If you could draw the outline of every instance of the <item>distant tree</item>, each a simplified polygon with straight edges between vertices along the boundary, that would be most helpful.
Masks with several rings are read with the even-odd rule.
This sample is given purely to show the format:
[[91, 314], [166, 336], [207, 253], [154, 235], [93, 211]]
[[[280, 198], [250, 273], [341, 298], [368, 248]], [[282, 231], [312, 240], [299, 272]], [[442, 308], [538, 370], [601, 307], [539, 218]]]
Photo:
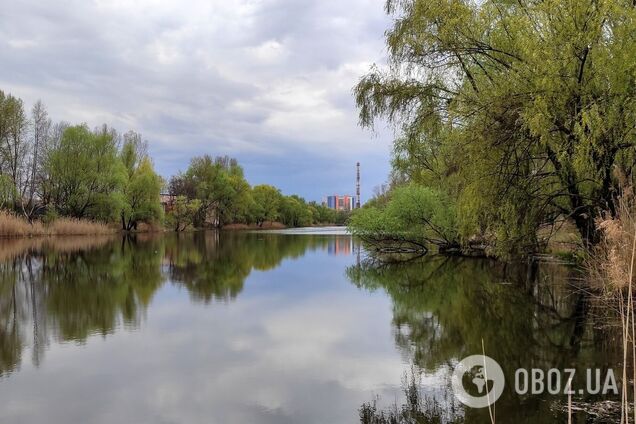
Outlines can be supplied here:
[[29, 152], [27, 136], [28, 124], [28, 120], [21, 100], [9, 94], [0, 91], [0, 172], [9, 176], [16, 189], [16, 199], [14, 199], [14, 206], [18, 206], [29, 185], [29, 177], [26, 161]]
[[122, 229], [129, 231], [137, 228], [138, 222], [145, 222], [160, 221], [163, 215], [163, 211], [159, 199], [163, 181], [161, 177], [155, 173], [151, 162], [149, 158], [145, 156], [129, 177], [124, 186], [124, 203], [121, 214]]
[[124, 134], [121, 148], [120, 157], [129, 175], [133, 174], [135, 169], [139, 166], [140, 162], [148, 157], [148, 151], [147, 142], [143, 141], [141, 134], [134, 132], [132, 130]]
[[314, 222], [324, 224], [332, 224], [336, 223], [336, 212], [335, 210], [319, 204], [314, 201], [309, 202], [309, 206], [312, 212]]
[[225, 189], [219, 199], [218, 213], [219, 221], [219, 226], [229, 223], [245, 223], [249, 221], [253, 202], [252, 192], [249, 183], [245, 180], [242, 168], [237, 163], [225, 171]]
[[117, 154], [117, 141], [111, 132], [102, 130], [96, 133], [90, 131], [85, 125], [69, 127], [65, 129], [58, 145], [49, 152], [45, 167], [49, 177], [47, 190], [50, 194], [52, 205], [62, 215], [83, 218], [85, 217], [109, 221], [115, 219], [124, 202], [122, 190], [126, 181], [126, 170]]
[[334, 211], [335, 213], [335, 224], [341, 226], [347, 225], [352, 214], [352, 211], [340, 210], [338, 211]]
[[12, 179], [7, 175], [0, 175], [0, 209], [4, 209], [12, 205], [17, 196], [16, 192], [16, 188], [14, 183]]
[[136, 229], [139, 222], [159, 221], [162, 217], [163, 213], [160, 202], [160, 196], [163, 180], [154, 170], [152, 163], [147, 153], [147, 143], [143, 141], [141, 135], [132, 130], [123, 135], [123, 142], [119, 156], [126, 171], [126, 177], [123, 190], [124, 200], [121, 212], [121, 219], [122, 229], [126, 231]]
[[253, 187], [252, 194], [254, 202], [252, 215], [255, 223], [260, 226], [266, 221], [275, 221], [279, 216], [279, 209], [282, 198], [282, 195], [278, 189], [270, 185], [258, 185]]
[[282, 221], [286, 226], [293, 227], [309, 226], [312, 225], [312, 215], [311, 210], [304, 200], [296, 195], [282, 197], [283, 198], [280, 205], [280, 217]]
[[193, 158], [186, 172], [173, 177], [170, 182], [170, 190], [173, 195], [185, 195], [189, 200], [196, 199], [200, 200], [200, 209], [195, 218], [195, 225], [202, 226], [209, 224], [220, 227], [229, 222], [239, 222], [247, 220], [252, 199], [249, 185], [244, 177], [242, 168], [238, 164], [236, 160], [226, 157], [220, 157], [214, 158], [206, 154], [205, 156]]
[[193, 224], [195, 216], [199, 212], [201, 205], [200, 199], [194, 199], [190, 200], [183, 196], [177, 196], [171, 209], [168, 213], [166, 219], [167, 223], [173, 230], [178, 232], [183, 231], [189, 226]]
[[63, 121], [56, 123], [52, 125], [48, 142], [45, 146], [43, 158], [45, 158], [47, 153], [52, 150], [59, 146], [63, 135], [66, 129], [72, 125], [70, 123]]
[[42, 200], [43, 165], [49, 141], [52, 124], [45, 107], [42, 102], [38, 100], [33, 107], [31, 111], [30, 152], [30, 161], [28, 173], [28, 189], [22, 198], [20, 204], [23, 214], [30, 220], [40, 210], [45, 206]]
[[182, 173], [178, 173], [178, 174], [171, 177], [168, 184], [168, 191], [170, 195], [175, 196], [183, 196], [188, 199], [192, 199], [196, 198], [196, 188], [193, 180]]

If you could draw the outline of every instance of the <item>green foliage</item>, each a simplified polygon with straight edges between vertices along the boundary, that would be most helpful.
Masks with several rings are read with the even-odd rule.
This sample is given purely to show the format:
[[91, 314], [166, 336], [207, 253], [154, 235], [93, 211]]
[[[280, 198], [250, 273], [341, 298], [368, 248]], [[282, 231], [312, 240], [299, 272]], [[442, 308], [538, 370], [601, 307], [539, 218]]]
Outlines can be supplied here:
[[[28, 169], [27, 165], [28, 147], [25, 136], [28, 128], [28, 122], [22, 100], [11, 95], [0, 91], [0, 175], [3, 179], [2, 184], [3, 198], [13, 206], [18, 206], [22, 194], [26, 191], [28, 183]], [[10, 181], [13, 187], [9, 187], [8, 181]], [[9, 195], [13, 198], [8, 199]]]
[[46, 161], [46, 167], [49, 177], [47, 190], [50, 194], [53, 207], [62, 215], [80, 218], [86, 217], [108, 221], [115, 220], [124, 204], [123, 188], [126, 181], [126, 170], [118, 156], [116, 139], [112, 134], [104, 131], [96, 133], [91, 132], [86, 125], [69, 127], [65, 130], [58, 146], [51, 150]]
[[[30, 219], [46, 212], [49, 222], [55, 215], [94, 219], [109, 222], [119, 221], [124, 231], [134, 230], [140, 222], [157, 222], [162, 220], [164, 212], [161, 206], [160, 197], [163, 181], [155, 171], [147, 151], [149, 147], [138, 132], [130, 131], [121, 136], [113, 129], [105, 125], [91, 132], [85, 124], [73, 126], [63, 123], [52, 125], [44, 106], [39, 102], [33, 107], [32, 122], [28, 120], [21, 100], [0, 91], [0, 208], [12, 208]], [[225, 156], [204, 156], [193, 158], [187, 170], [172, 177], [169, 182], [169, 191], [177, 200], [168, 213], [167, 224], [179, 232], [189, 226], [202, 227], [222, 227], [226, 224], [237, 223], [262, 225], [264, 221], [282, 220], [287, 226], [301, 226], [322, 223], [344, 222], [346, 218], [316, 203], [308, 204], [298, 196], [284, 197], [277, 188], [266, 185], [251, 187], [236, 159]]]
[[[311, 210], [314, 223], [325, 224], [332, 224], [337, 223], [337, 215], [336, 211], [324, 205], [317, 204], [317, 203], [312, 201], [308, 203]], [[344, 221], [341, 223], [344, 224]]]
[[163, 215], [163, 211], [159, 202], [160, 193], [163, 182], [160, 176], [156, 174], [149, 158], [144, 157], [129, 177], [124, 189], [124, 195], [125, 203], [121, 213], [122, 225], [124, 230], [131, 230], [137, 227], [138, 222], [145, 222], [160, 221]]
[[387, 11], [396, 20], [386, 36], [391, 62], [386, 70], [375, 68], [355, 88], [362, 124], [371, 125], [378, 116], [385, 116], [403, 130], [395, 145], [393, 170], [413, 182], [442, 190], [457, 201], [459, 228], [465, 239], [476, 234], [494, 239], [501, 250], [525, 250], [535, 247], [537, 228], [564, 216], [572, 219], [585, 242], [592, 243], [599, 239], [593, 223], [600, 210], [614, 211], [614, 202], [621, 183], [633, 183], [636, 137], [636, 61], [636, 9], [631, 2], [620, 0], [599, 0], [531, 2], [444, 0], [432, 2], [424, 0], [388, 0]]
[[293, 195], [291, 196], [284, 196], [280, 204], [280, 210], [279, 212], [281, 221], [287, 226], [294, 227], [311, 226], [313, 217], [310, 207], [306, 204], [305, 200], [297, 196]]
[[7, 175], [0, 175], [0, 209], [11, 205], [14, 201], [17, 195], [16, 187], [11, 178]]
[[189, 199], [200, 199], [200, 208], [195, 218], [195, 225], [199, 226], [210, 225], [220, 227], [227, 223], [238, 222], [245, 222], [249, 219], [252, 202], [250, 187], [244, 177], [242, 169], [235, 160], [225, 157], [212, 158], [208, 155], [193, 158], [186, 172], [173, 178], [170, 183], [172, 195], [184, 195]]
[[126, 179], [123, 190], [124, 202], [121, 212], [121, 219], [122, 229], [128, 231], [136, 229], [139, 222], [145, 222], [160, 221], [164, 215], [160, 202], [160, 196], [163, 180], [154, 170], [153, 165], [147, 153], [147, 147], [140, 134], [130, 131], [124, 135], [124, 141], [119, 156], [122, 164], [126, 171]]
[[[230, 223], [254, 223], [260, 226], [266, 221], [279, 221], [290, 227], [309, 226], [315, 223], [332, 223], [336, 221], [336, 212], [315, 203], [308, 204], [303, 198], [295, 195], [289, 196], [282, 195], [279, 189], [270, 185], [258, 185], [251, 188], [244, 177], [242, 169], [235, 160], [225, 157], [213, 158], [207, 155], [202, 157], [194, 158], [186, 172], [173, 177], [170, 182], [170, 193], [190, 200], [199, 199], [200, 207], [193, 219], [193, 224], [199, 227], [210, 225], [221, 227]], [[171, 217], [172, 226], [178, 228], [179, 219]]]
[[177, 196], [171, 209], [168, 213], [166, 219], [167, 225], [175, 231], [184, 231], [188, 226], [192, 225], [197, 214], [201, 207], [201, 201], [197, 199], [188, 200], [185, 196]]
[[47, 209], [46, 211], [41, 218], [41, 220], [44, 225], [48, 225], [53, 223], [53, 222], [59, 218], [59, 216], [55, 210], [53, 209]]
[[340, 210], [342, 211], [335, 211], [334, 213], [334, 217], [335, 217], [333, 222], [337, 225], [345, 225], [348, 223], [352, 213], [351, 211], [344, 211]]
[[255, 223], [260, 226], [266, 221], [275, 221], [279, 216], [279, 208], [280, 208], [283, 196], [277, 188], [269, 185], [257, 185], [252, 190], [253, 206], [252, 217]]
[[394, 238], [398, 241], [426, 242], [444, 246], [457, 245], [458, 237], [456, 221], [456, 209], [453, 203], [446, 194], [438, 190], [414, 184], [394, 189], [387, 203], [383, 207], [371, 206], [366, 206], [354, 212], [351, 217], [348, 224], [352, 233], [372, 241], [384, 240]]

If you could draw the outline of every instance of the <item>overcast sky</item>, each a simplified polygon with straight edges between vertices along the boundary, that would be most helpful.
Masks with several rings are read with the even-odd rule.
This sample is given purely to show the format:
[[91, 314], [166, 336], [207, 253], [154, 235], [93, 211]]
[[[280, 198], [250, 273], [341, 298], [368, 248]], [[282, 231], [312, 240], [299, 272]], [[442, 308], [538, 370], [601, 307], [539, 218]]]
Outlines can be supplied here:
[[374, 187], [385, 181], [389, 170], [390, 133], [381, 128], [374, 133], [357, 127], [357, 113], [351, 93], [352, 87], [374, 62], [384, 63], [383, 33], [390, 22], [383, 12], [384, 0], [23, 0], [0, 0], [0, 89], [23, 99], [28, 109], [39, 98], [47, 105], [51, 118], [95, 126], [105, 122], [123, 132], [133, 128], [147, 139], [158, 171], [166, 177], [186, 168], [191, 156], [206, 154], [217, 155], [229, 154], [239, 159], [251, 184], [272, 183], [288, 194], [297, 193], [311, 200], [319, 200], [327, 194], [354, 194], [356, 160], [362, 163], [363, 199], [368, 199]]

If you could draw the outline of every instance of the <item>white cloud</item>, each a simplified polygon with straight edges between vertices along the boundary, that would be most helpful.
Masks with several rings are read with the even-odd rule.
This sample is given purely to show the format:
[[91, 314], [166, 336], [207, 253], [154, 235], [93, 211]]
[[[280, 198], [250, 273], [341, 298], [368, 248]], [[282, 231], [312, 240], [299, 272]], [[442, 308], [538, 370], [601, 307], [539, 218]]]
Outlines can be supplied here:
[[25, 39], [12, 39], [7, 41], [7, 43], [11, 48], [18, 49], [24, 49], [31, 48], [37, 46], [37, 42], [35, 40]]
[[275, 40], [269, 40], [256, 47], [249, 48], [250, 53], [253, 54], [256, 59], [264, 63], [268, 63], [270, 64], [278, 62], [284, 59], [288, 54], [287, 50], [285, 48], [282, 44]]
[[[266, 0], [252, 1], [198, 0], [188, 1], [63, 0], [55, 2], [0, 0], [0, 39], [9, 40], [0, 46], [3, 65], [0, 88], [23, 98], [28, 105], [42, 98], [54, 119], [98, 125], [105, 121], [123, 131], [133, 128], [145, 134], [160, 170], [168, 175], [186, 166], [188, 157], [205, 153], [233, 155], [244, 161], [259, 154], [258, 180], [262, 180], [285, 160], [295, 161], [312, 157], [317, 165], [338, 155], [350, 162], [379, 163], [383, 156], [385, 165], [373, 171], [373, 180], [362, 186], [365, 191], [384, 180], [388, 166], [388, 136], [379, 141], [357, 127], [357, 113], [351, 95], [351, 88], [372, 62], [381, 60], [384, 53], [382, 33], [388, 23], [381, 6], [374, 0]], [[270, 181], [312, 198], [320, 198], [318, 191], [337, 191], [325, 177], [319, 185], [313, 177], [313, 191], [305, 190], [307, 182], [300, 179], [292, 184], [281, 180]]]

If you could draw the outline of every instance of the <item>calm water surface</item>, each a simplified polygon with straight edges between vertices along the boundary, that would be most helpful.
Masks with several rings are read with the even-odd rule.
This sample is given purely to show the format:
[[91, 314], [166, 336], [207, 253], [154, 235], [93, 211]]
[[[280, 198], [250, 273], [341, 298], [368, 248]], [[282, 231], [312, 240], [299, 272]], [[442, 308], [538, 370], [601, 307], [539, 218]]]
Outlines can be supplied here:
[[[310, 423], [334, 424], [359, 422], [360, 405], [377, 399], [380, 407], [402, 401], [401, 388], [405, 374], [421, 374], [421, 391], [450, 409], [452, 396], [448, 378], [453, 365], [465, 356], [480, 353], [482, 338], [488, 354], [500, 362], [510, 384], [516, 368], [612, 367], [613, 345], [588, 317], [589, 302], [574, 283], [572, 270], [556, 266], [508, 266], [484, 260], [432, 257], [403, 264], [378, 264], [365, 259], [364, 251], [349, 235], [322, 230], [320, 234], [210, 233], [171, 235], [133, 239], [67, 238], [43, 240], [5, 240], [0, 243], [0, 423]], [[498, 423], [565, 423], [561, 396], [516, 396], [508, 386], [497, 405]], [[489, 423], [487, 411], [454, 407], [467, 423]]]

